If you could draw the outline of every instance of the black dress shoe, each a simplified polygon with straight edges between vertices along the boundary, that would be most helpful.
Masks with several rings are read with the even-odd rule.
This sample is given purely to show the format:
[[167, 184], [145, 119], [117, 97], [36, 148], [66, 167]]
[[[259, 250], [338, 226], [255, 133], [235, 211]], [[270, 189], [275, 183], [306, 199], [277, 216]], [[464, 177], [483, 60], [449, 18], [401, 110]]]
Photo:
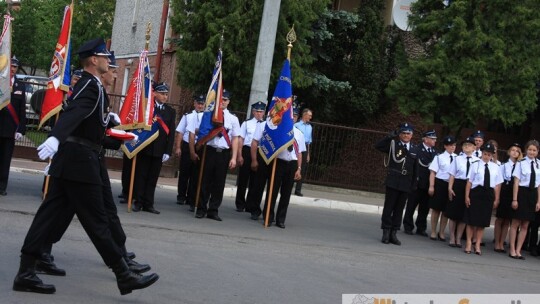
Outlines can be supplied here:
[[250, 218], [252, 219], [250, 220], [258, 220], [259, 216], [258, 214], [252, 213]]
[[188, 211], [189, 212], [194, 212], [195, 210], [194, 206], [190, 205]]
[[13, 291], [32, 292], [46, 294], [53, 294], [56, 290], [54, 285], [50, 284], [44, 284], [42, 281], [35, 273], [26, 272], [24, 273], [19, 273], [16, 277], [13, 284]]
[[295, 193], [294, 193], [296, 196], [303, 197], [303, 194], [300, 192], [295, 191]]
[[2, 196], [6, 196], [7, 194], [8, 193], [4, 190], [0, 190], [0, 195]]
[[120, 199], [119, 202], [121, 204], [125, 204], [128, 202], [124, 199]]
[[408, 235], [413, 235], [413, 231], [411, 230], [404, 230], [404, 233]]
[[276, 226], [283, 229], [285, 228], [285, 225], [282, 223], [276, 222]]
[[195, 216], [196, 218], [200, 218], [199, 219], [204, 217], [205, 216], [205, 212], [200, 212], [198, 211]]
[[218, 221], [222, 221], [222, 219], [216, 214], [209, 214], [208, 213], [207, 218], [212, 219]]
[[243, 208], [236, 208], [235, 210], [238, 212], [244, 212], [245, 209]]
[[142, 210], [142, 206], [137, 204], [133, 204], [132, 207], [132, 211], [134, 212], [138, 212]]
[[427, 237], [428, 235], [426, 231], [418, 231], [417, 229], [416, 234], [418, 235]]
[[150, 270], [151, 268], [149, 265], [145, 264], [140, 264], [137, 262], [133, 260], [126, 257], [125, 259], [129, 269], [130, 270], [136, 273], [141, 274]]
[[183, 205], [186, 204], [186, 199], [184, 198], [181, 198], [177, 199], [176, 203], [179, 205]]
[[63, 269], [58, 268], [55, 263], [51, 261], [49, 257], [43, 257], [47, 254], [44, 254], [41, 259], [37, 261], [36, 266], [36, 272], [50, 275], [59, 276], [65, 276], [67, 272]]
[[155, 214], [159, 214], [161, 213], [157, 210], [153, 208], [155, 207], [143, 207], [142, 209], [143, 211]]
[[134, 259], [136, 258], [136, 254], [133, 252], [126, 252], [126, 257], [130, 259]]

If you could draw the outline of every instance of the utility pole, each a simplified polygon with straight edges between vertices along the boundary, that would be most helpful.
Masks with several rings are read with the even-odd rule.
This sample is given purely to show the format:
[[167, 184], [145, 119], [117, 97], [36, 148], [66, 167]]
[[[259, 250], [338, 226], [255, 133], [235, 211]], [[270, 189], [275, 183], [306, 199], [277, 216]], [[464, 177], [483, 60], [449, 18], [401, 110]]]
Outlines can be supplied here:
[[251, 105], [259, 101], [267, 103], [269, 84], [271, 72], [273, 55], [274, 51], [281, 0], [265, 0], [264, 5], [256, 56], [254, 68], [251, 88], [247, 113], [248, 119], [251, 115]]

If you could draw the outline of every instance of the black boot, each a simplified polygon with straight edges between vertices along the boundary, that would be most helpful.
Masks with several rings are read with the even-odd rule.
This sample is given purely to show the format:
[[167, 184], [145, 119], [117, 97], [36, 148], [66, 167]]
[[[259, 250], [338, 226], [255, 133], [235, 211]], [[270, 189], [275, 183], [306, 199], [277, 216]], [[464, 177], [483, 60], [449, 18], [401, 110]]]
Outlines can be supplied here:
[[393, 228], [390, 232], [390, 237], [389, 239], [390, 243], [397, 245], [401, 245], [401, 243], [398, 239], [396, 235], [396, 232], [398, 232], [394, 229]]
[[130, 294], [133, 290], [146, 288], [156, 282], [159, 278], [158, 274], [143, 275], [137, 274], [130, 270], [123, 257], [117, 264], [110, 266], [115, 274], [117, 280], [117, 284], [121, 294], [121, 295]]
[[51, 260], [51, 256], [47, 253], [43, 253], [41, 257], [41, 259], [37, 260], [36, 266], [36, 270], [37, 272], [46, 274], [50, 275], [61, 276], [65, 276], [67, 272], [63, 269], [58, 268], [55, 263]]
[[382, 243], [387, 244], [389, 244], [390, 232], [390, 230], [388, 229], [383, 229], [383, 232]]
[[130, 270], [134, 272], [140, 274], [148, 271], [152, 268], [147, 264], [140, 264], [132, 259], [131, 259], [126, 256], [124, 258]]
[[14, 280], [13, 286], [13, 290], [16, 291], [33, 292], [46, 294], [50, 294], [55, 293], [56, 290], [54, 285], [44, 284], [40, 278], [36, 276], [35, 269], [36, 259], [33, 257], [28, 255], [22, 254], [21, 256], [20, 267], [18, 272]]
[[134, 259], [136, 258], [136, 254], [133, 252], [126, 252], [126, 256], [130, 259]]

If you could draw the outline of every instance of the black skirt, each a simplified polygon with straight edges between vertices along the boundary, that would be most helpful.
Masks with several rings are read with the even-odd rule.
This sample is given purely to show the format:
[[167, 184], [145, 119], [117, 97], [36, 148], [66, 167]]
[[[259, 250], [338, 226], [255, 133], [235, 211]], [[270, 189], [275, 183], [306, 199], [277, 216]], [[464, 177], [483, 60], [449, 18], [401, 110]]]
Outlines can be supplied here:
[[514, 211], [511, 206], [512, 201], [513, 197], [513, 179], [510, 181], [504, 181], [501, 185], [499, 205], [496, 212], [496, 217], [503, 219], [511, 219]]
[[448, 203], [445, 212], [445, 216], [452, 220], [462, 222], [465, 210], [465, 189], [467, 181], [460, 179], [455, 179], [454, 182], [453, 189], [455, 196], [452, 201], [448, 201]]
[[535, 220], [535, 209], [537, 198], [537, 188], [531, 189], [527, 187], [520, 186], [518, 192], [518, 206], [517, 210], [513, 210], [512, 219], [531, 221]]
[[469, 208], [465, 208], [465, 213], [462, 221], [471, 226], [480, 227], [489, 227], [493, 208], [494, 200], [494, 192], [493, 188], [486, 188], [482, 186], [478, 186], [470, 190], [470, 204]]
[[446, 206], [448, 201], [448, 182], [437, 178], [435, 178], [434, 193], [434, 195], [430, 198], [429, 203], [429, 208], [438, 211], [445, 211]]

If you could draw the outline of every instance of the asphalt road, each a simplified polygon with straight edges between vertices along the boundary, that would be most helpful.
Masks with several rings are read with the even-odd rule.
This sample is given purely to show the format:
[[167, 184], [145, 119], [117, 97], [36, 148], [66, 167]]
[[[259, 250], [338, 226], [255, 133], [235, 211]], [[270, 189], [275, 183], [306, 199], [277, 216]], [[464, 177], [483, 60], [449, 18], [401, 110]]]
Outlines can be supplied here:
[[[439, 241], [432, 241], [424, 237], [399, 234], [403, 246], [385, 245], [380, 242], [380, 219], [378, 215], [293, 205], [290, 206], [285, 230], [275, 227], [264, 229], [261, 221], [251, 221], [247, 213], [236, 213], [232, 199], [227, 198], [220, 209], [221, 222], [205, 219], [197, 219], [183, 207], [175, 204], [176, 192], [160, 188], [156, 194], [156, 208], [162, 212], [159, 216], [144, 212], [126, 213], [124, 205], [119, 205], [119, 213], [128, 237], [127, 246], [129, 251], [135, 251], [139, 262], [149, 263], [160, 276], [159, 281], [149, 288], [120, 297], [113, 274], [104, 264], [76, 218], [61, 241], [52, 249], [58, 266], [66, 269], [67, 277], [40, 276], [44, 282], [56, 284], [57, 294], [49, 295], [15, 292], [11, 290], [13, 280], [18, 268], [20, 247], [40, 201], [42, 176], [26, 173], [11, 172], [8, 195], [0, 198], [0, 303], [296, 303], [341, 303], [343, 293], [377, 294], [386, 293], [504, 293], [527, 294], [540, 292], [540, 260], [527, 255], [525, 261], [511, 259], [506, 255], [493, 252], [491, 228], [486, 233], [487, 246], [482, 256], [468, 255]], [[119, 184], [113, 184], [113, 192], [119, 194]]]

